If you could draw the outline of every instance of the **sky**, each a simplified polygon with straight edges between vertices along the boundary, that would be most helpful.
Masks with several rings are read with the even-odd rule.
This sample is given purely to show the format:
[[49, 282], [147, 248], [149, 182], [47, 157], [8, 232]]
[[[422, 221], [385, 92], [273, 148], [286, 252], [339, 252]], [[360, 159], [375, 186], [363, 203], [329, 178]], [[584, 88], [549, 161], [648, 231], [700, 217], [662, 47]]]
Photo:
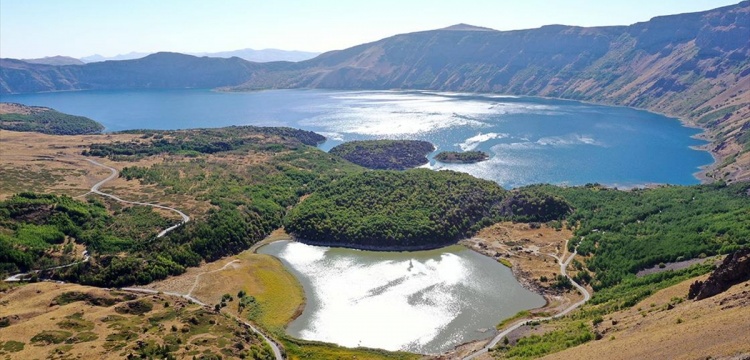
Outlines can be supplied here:
[[133, 52], [216, 52], [248, 48], [259, 49], [270, 48], [319, 52], [341, 49], [402, 33], [434, 29], [464, 23], [501, 30], [529, 29], [551, 24], [586, 26], [625, 25], [648, 20], [655, 16], [701, 11], [738, 3], [740, 1], [703, 0], [401, 0], [148, 0], [0, 0], [0, 58], [35, 58], [58, 55], [81, 57], [97, 54], [108, 56]]

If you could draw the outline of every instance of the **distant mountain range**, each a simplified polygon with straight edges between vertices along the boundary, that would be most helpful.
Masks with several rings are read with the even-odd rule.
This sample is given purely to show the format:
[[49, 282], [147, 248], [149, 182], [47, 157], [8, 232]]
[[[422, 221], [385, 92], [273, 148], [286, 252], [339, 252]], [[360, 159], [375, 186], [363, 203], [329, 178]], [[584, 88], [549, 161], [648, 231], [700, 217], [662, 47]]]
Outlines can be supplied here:
[[70, 57], [64, 56], [51, 56], [53, 57], [48, 57], [33, 59], [20, 59], [23, 61], [29, 63], [35, 64], [56, 65], [82, 65], [86, 63], [78, 59]]
[[445, 91], [483, 92], [563, 98], [642, 108], [679, 117], [691, 123], [708, 129], [714, 154], [727, 161], [708, 175], [715, 177], [750, 180], [750, 0], [738, 4], [702, 12], [658, 17], [628, 26], [582, 27], [551, 25], [529, 30], [501, 31], [461, 24], [442, 29], [399, 35], [338, 51], [327, 52], [307, 61], [256, 63], [236, 58], [228, 59], [201, 57], [171, 53], [157, 53], [135, 60], [102, 62], [73, 66], [40, 65], [6, 59], [0, 60], [0, 93], [93, 89], [181, 88], [190, 87], [219, 88], [229, 91], [283, 88], [373, 89], [421, 89]]
[[[248, 48], [238, 50], [230, 51], [207, 53], [188, 53], [188, 55], [224, 58], [238, 57], [247, 61], [256, 62], [288, 61], [295, 62], [307, 60], [317, 56], [321, 53], [298, 51], [293, 51], [274, 49], [270, 49], [256, 50]], [[81, 58], [82, 63], [98, 62], [112, 60], [118, 61], [123, 60], [130, 60], [142, 58], [152, 54], [151, 53], [131, 52], [126, 54], [122, 54], [110, 57], [105, 57], [97, 54]], [[57, 65], [65, 65], [63, 64], [54, 64]]]

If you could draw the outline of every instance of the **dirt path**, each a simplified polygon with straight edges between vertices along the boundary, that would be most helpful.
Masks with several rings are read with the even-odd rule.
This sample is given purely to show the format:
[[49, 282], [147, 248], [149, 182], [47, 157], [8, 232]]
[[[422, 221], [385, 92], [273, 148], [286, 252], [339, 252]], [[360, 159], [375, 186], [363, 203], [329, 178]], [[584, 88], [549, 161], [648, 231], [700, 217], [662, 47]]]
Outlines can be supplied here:
[[[183, 218], [181, 222], [160, 232], [156, 237], [161, 237], [180, 226], [190, 221], [190, 217], [179, 210], [169, 207], [156, 204], [130, 201], [124, 200], [111, 194], [100, 191], [99, 188], [106, 183], [118, 177], [119, 173], [116, 169], [90, 159], [85, 159], [89, 162], [95, 165], [109, 169], [111, 172], [110, 176], [94, 185], [89, 192], [111, 198], [117, 201], [129, 204], [155, 207], [175, 212]], [[224, 270], [229, 266], [240, 260], [232, 260], [219, 269], [199, 274], [187, 294], [183, 294], [174, 292], [162, 292], [160, 293], [184, 298], [203, 306], [209, 306], [191, 295], [199, 283], [201, 276], [207, 274]], [[276, 359], [280, 360], [284, 359], [281, 351], [278, 345], [252, 324], [230, 313], [226, 313], [233, 317], [237, 321], [243, 324], [262, 337], [266, 343], [268, 343], [272, 350]], [[129, 287], [121, 290], [152, 294], [156, 294], [161, 292], [155, 290]]]
[[[181, 297], [198, 304], [207, 307], [208, 305], [192, 296], [192, 293], [198, 285], [201, 276], [212, 273], [222, 271], [234, 263], [239, 262], [240, 261], [236, 259], [226, 263], [225, 265], [218, 269], [202, 273], [198, 275], [189, 291], [185, 294], [174, 292], [167, 292], [150, 289], [131, 287], [122, 288], [119, 290], [134, 292], [153, 294], [157, 294], [159, 293], [174, 296]], [[274, 354], [275, 360], [283, 360], [284, 358], [280, 346], [263, 333], [260, 329], [251, 323], [246, 321], [230, 312], [222, 312], [225, 314], [230, 316], [240, 323], [246, 326], [263, 338], [263, 339], [271, 348]]]
[[[590, 299], [590, 293], [583, 287], [574, 281], [567, 273], [566, 269], [577, 253], [577, 248], [564, 262], [565, 254], [564, 252], [562, 258], [552, 254], [548, 254], [548, 255], [558, 260], [560, 267], [560, 273], [570, 279], [572, 284], [584, 297], [582, 300], [572, 305], [554, 316], [521, 320], [515, 323], [498, 334], [483, 348], [462, 359], [466, 360], [474, 359], [483, 354], [487, 353], [490, 349], [494, 347], [506, 336], [517, 329], [533, 321], [545, 321], [564, 316], [576, 309], [585, 303]], [[564, 248], [567, 249], [567, 241]]]
[[[163, 230], [157, 234], [156, 238], [162, 237], [169, 232], [190, 221], [190, 217], [179, 210], [169, 207], [156, 204], [128, 201], [122, 199], [111, 194], [100, 191], [99, 188], [108, 182], [118, 177], [119, 173], [116, 169], [102, 164], [96, 161], [89, 159], [84, 159], [93, 164], [110, 170], [111, 174], [106, 178], [93, 185], [88, 193], [76, 196], [76, 198], [85, 196], [92, 193], [111, 198], [119, 202], [136, 205], [149, 206], [176, 212], [182, 217], [182, 222]], [[33, 274], [43, 271], [65, 268], [89, 261], [88, 251], [84, 249], [82, 253], [83, 260], [74, 262], [64, 265], [43, 269], [31, 271], [31, 272], [15, 274], [5, 279], [6, 282], [18, 282]]]
[[123, 200], [116, 196], [100, 191], [99, 188], [109, 181], [110, 181], [118, 177], [119, 173], [117, 169], [113, 168], [90, 159], [85, 160], [93, 164], [110, 170], [111, 172], [110, 176], [103, 180], [97, 183], [91, 188], [90, 193], [94, 193], [103, 196], [111, 198], [119, 202], [135, 205], [149, 206], [166, 210], [172, 211], [180, 215], [183, 221], [160, 232], [156, 237], [158, 238], [164, 236], [169, 232], [190, 221], [190, 217], [181, 211], [174, 208], [156, 204]]

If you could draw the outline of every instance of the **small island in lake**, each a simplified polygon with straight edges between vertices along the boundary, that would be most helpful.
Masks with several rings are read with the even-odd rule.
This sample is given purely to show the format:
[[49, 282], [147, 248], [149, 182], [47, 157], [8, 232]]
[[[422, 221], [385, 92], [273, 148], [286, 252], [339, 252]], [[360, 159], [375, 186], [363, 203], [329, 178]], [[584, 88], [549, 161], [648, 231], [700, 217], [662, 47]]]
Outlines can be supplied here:
[[445, 151], [440, 153], [435, 156], [435, 160], [445, 163], [474, 163], [484, 161], [489, 159], [489, 155], [482, 151], [469, 151], [463, 152], [449, 151]]
[[337, 155], [353, 163], [370, 169], [383, 170], [403, 170], [419, 166], [428, 163], [427, 155], [436, 149], [430, 142], [415, 140], [367, 140], [363, 141], [353, 141], [344, 143], [332, 148], [328, 153]]

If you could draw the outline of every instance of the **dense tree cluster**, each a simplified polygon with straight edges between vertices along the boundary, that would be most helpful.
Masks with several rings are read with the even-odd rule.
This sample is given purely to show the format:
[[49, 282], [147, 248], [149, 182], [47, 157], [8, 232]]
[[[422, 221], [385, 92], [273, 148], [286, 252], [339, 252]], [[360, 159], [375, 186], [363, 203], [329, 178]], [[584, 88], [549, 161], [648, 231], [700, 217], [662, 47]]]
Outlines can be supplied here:
[[434, 171], [423, 169], [415, 169], [402, 172], [392, 171], [370, 171], [349, 176], [318, 190], [290, 212], [285, 223], [286, 229], [304, 241], [346, 245], [356, 247], [393, 248], [422, 248], [439, 246], [464, 237], [481, 227], [492, 223], [498, 218], [500, 205], [507, 193], [495, 183], [475, 178], [467, 174], [450, 171]]
[[445, 163], [474, 163], [482, 161], [489, 159], [489, 155], [487, 153], [480, 151], [469, 151], [463, 152], [447, 151], [443, 151], [435, 156], [435, 160]]
[[[314, 132], [284, 127], [233, 126], [224, 128], [166, 131], [149, 131], [138, 139], [128, 142], [100, 143], [91, 145], [89, 149], [83, 152], [83, 156], [93, 156], [119, 158], [151, 156], [158, 154], [178, 154], [192, 156], [237, 150], [280, 151], [288, 146], [313, 145], [325, 141], [325, 137]], [[141, 133], [144, 131], [128, 131], [127, 133]]]
[[501, 205], [501, 212], [504, 217], [517, 221], [528, 222], [547, 222], [555, 220], [561, 220], [571, 212], [572, 208], [566, 200], [559, 196], [554, 195], [539, 191], [534, 188], [523, 188], [511, 192]]
[[104, 130], [104, 126], [95, 121], [85, 117], [71, 115], [59, 112], [52, 109], [35, 107], [23, 107], [33, 109], [28, 114], [14, 113], [6, 113], [0, 114], [0, 129], [13, 131], [38, 132], [47, 134], [64, 135], [94, 134], [99, 133]]
[[341, 144], [331, 149], [330, 153], [341, 157], [358, 165], [371, 169], [379, 169], [402, 170], [419, 166], [428, 163], [426, 155], [435, 150], [434, 146], [430, 143], [425, 141], [411, 140], [368, 140], [364, 141], [353, 141]]
[[565, 198], [576, 209], [567, 219], [569, 223], [579, 225], [575, 231], [576, 239], [571, 244], [579, 243], [578, 252], [587, 255], [594, 255], [586, 261], [588, 268], [596, 273], [592, 284], [596, 290], [618, 284], [627, 275], [657, 264], [690, 259], [713, 254], [726, 253], [748, 246], [750, 239], [750, 183], [738, 183], [727, 186], [721, 182], [709, 185], [689, 186], [667, 186], [651, 189], [638, 189], [623, 191], [592, 185], [581, 187], [567, 188], [545, 185], [531, 187], [536, 191], [541, 191]]

